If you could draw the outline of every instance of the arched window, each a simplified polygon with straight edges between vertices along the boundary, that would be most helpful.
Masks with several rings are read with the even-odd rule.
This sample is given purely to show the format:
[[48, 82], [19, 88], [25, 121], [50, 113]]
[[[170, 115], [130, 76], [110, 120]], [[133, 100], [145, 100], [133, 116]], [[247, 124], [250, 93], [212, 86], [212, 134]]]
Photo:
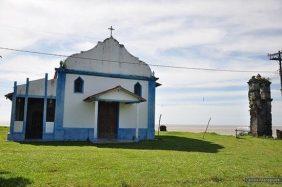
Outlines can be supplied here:
[[83, 93], [84, 82], [82, 78], [80, 77], [78, 77], [74, 82], [74, 92], [77, 93]]
[[138, 81], [134, 86], [134, 93], [139, 96], [142, 96], [142, 87], [140, 83]]

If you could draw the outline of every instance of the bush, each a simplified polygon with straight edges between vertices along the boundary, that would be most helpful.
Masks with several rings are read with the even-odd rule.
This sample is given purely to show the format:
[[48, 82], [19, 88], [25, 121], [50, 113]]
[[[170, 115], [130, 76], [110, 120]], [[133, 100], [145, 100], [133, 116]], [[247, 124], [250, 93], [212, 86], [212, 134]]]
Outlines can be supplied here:
[[276, 131], [277, 137], [277, 139], [282, 139], [282, 131], [277, 129]]
[[160, 131], [167, 131], [167, 127], [164, 125], [160, 125]]

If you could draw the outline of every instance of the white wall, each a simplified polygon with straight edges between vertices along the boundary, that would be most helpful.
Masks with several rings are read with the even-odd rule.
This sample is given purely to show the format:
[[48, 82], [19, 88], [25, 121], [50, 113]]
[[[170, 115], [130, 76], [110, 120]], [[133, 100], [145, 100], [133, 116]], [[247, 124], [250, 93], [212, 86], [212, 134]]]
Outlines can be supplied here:
[[50, 96], [56, 96], [56, 91], [57, 83], [57, 79], [50, 79], [52, 80], [48, 80], [47, 85], [48, 89], [47, 90], [47, 95]]
[[[45, 79], [36, 79], [38, 80], [33, 80], [29, 82], [29, 95], [44, 96], [45, 84]], [[48, 96], [56, 96], [56, 79], [52, 79], [54, 80], [48, 80], [47, 84], [48, 88], [47, 93]], [[26, 89], [26, 84], [22, 84], [24, 85], [18, 85], [17, 88], [17, 94], [20, 94], [25, 95]]]
[[[120, 128], [134, 128], [136, 127], [137, 119], [137, 113], [136, 104], [120, 104], [119, 125]], [[147, 114], [147, 100], [146, 102], [139, 104], [139, 124], [138, 128], [147, 128], [148, 123]], [[146, 106], [143, 105], [145, 104]]]
[[[65, 93], [64, 108], [64, 117], [63, 121], [64, 127], [83, 128], [94, 128], [94, 112], [95, 108], [94, 103], [88, 103], [82, 100], [88, 97], [95, 94], [110, 89], [119, 85], [132, 92], [134, 92], [134, 85], [138, 82], [142, 85], [142, 97], [148, 100], [148, 82], [138, 80], [124, 79], [105, 77], [92, 76], [86, 75], [80, 75], [80, 76], [84, 81], [84, 93], [74, 93], [74, 80], [79, 77], [79, 75], [69, 74], [67, 74], [66, 77]], [[120, 128], [136, 128], [136, 111], [135, 104], [120, 104], [120, 108], [119, 125]], [[139, 124], [139, 128], [147, 128], [147, 101], [139, 104], [139, 117], [140, 121]]]

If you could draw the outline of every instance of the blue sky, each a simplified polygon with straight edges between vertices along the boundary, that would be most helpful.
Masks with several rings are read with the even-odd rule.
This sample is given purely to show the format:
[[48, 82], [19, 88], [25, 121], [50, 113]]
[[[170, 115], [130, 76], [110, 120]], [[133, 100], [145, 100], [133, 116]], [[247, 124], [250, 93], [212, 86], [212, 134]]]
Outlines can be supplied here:
[[[98, 41], [102, 41], [109, 36], [108, 26], [112, 26], [116, 29], [113, 34], [115, 38], [127, 48], [129, 52], [148, 63], [192, 67], [234, 69], [245, 70], [277, 71], [278, 67], [277, 63], [268, 60], [267, 53], [282, 50], [282, 31], [281, 16], [282, 2], [269, 0], [243, 1], [153, 1], [83, 1], [61, 0], [56, 1], [14, 0], [1, 0], [0, 5], [0, 46], [19, 49], [49, 52], [69, 55], [94, 47]], [[167, 124], [205, 124], [211, 116], [213, 125], [249, 125], [249, 118], [247, 92], [248, 92], [247, 81], [255, 73], [210, 72], [160, 68], [152, 67], [162, 84], [157, 90], [156, 115], [163, 114], [163, 122]], [[0, 123], [9, 124], [11, 103], [2, 96], [12, 90], [13, 82], [15, 80], [24, 84], [26, 77], [33, 79], [43, 78], [46, 71], [52, 76], [55, 68], [63, 58], [33, 55], [0, 50], [0, 55], [4, 57], [0, 61], [0, 115]], [[277, 73], [260, 73], [264, 76], [270, 77], [272, 82], [273, 112], [273, 124], [282, 125], [282, 117], [281, 113], [282, 101], [279, 90], [279, 77]]]

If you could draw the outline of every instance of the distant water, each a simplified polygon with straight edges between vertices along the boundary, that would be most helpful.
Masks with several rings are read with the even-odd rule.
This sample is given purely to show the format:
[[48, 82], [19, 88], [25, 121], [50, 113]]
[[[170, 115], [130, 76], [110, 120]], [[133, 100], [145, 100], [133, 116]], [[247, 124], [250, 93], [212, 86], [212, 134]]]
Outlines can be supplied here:
[[[210, 125], [208, 128], [207, 132], [214, 132], [218, 134], [227, 135], [235, 135], [235, 129], [238, 128], [245, 128], [249, 126], [243, 126], [237, 125], [239, 126], [231, 125]], [[206, 125], [180, 125], [170, 124], [166, 124], [168, 132], [169, 131], [179, 131], [198, 132], [204, 132], [206, 128]], [[282, 130], [282, 126], [272, 126], [273, 136], [274, 137], [276, 137], [276, 129], [278, 129]], [[156, 129], [158, 128], [157, 126]]]
[[[231, 125], [210, 125], [208, 128], [207, 132], [214, 132], [218, 134], [227, 135], [235, 135], [235, 129], [249, 127], [247, 126], [243, 126], [237, 125], [239, 126]], [[168, 132], [169, 131], [179, 131], [198, 132], [204, 132], [206, 128], [206, 125], [182, 125], [170, 124], [166, 124]], [[282, 130], [282, 125], [273, 125], [272, 128], [273, 133], [273, 137], [276, 137], [276, 129]], [[0, 123], [0, 126], [9, 126], [9, 124]], [[158, 125], [154, 128], [157, 130], [158, 129]]]

